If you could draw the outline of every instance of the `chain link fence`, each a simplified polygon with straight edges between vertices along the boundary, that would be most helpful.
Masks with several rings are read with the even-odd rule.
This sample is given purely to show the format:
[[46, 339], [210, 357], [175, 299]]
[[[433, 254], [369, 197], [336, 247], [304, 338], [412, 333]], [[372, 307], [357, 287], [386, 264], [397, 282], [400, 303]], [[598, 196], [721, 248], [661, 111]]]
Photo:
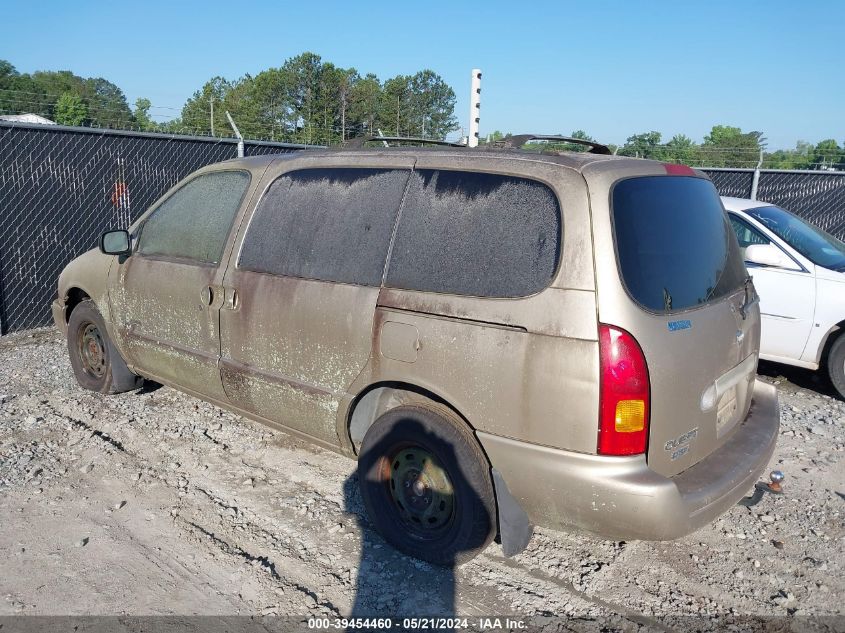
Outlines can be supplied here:
[[[0, 334], [50, 324], [50, 304], [55, 295], [58, 275], [69, 261], [94, 246], [99, 235], [108, 228], [127, 227], [165, 191], [191, 172], [205, 165], [237, 156], [237, 140], [0, 122]], [[756, 198], [787, 208], [841, 239], [845, 238], [845, 172], [761, 170]], [[749, 198], [752, 190], [754, 169], [705, 169], [723, 195]], [[286, 153], [307, 148], [302, 145], [246, 141], [245, 155]]]
[[[187, 137], [55, 126], [0, 123], [0, 334], [45, 325], [51, 322], [50, 304], [55, 297], [58, 275], [69, 261], [94, 246], [100, 234], [106, 229], [126, 227], [140, 215], [164, 192], [188, 174], [205, 165], [237, 157], [237, 140]], [[300, 150], [305, 146], [279, 143], [245, 142], [245, 155], [286, 153]]]
[[[756, 200], [782, 207], [798, 215], [840, 239], [845, 241], [845, 172], [789, 170], [760, 170]], [[722, 195], [744, 198], [750, 198], [752, 193], [754, 169], [727, 169], [701, 168], [712, 180]]]

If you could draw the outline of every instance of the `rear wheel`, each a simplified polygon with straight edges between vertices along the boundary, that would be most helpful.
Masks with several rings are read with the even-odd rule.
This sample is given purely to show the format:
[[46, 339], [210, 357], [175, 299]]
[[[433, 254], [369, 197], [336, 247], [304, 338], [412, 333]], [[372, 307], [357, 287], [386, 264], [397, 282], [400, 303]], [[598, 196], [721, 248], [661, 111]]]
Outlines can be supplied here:
[[834, 387], [842, 398], [845, 399], [845, 333], [841, 333], [836, 339], [830, 349], [827, 361], [828, 374]]
[[477, 442], [462, 420], [445, 407], [411, 405], [398, 407], [382, 415], [368, 430], [363, 440], [358, 465], [359, 487], [371, 522], [385, 539], [402, 552], [438, 565], [453, 566], [470, 560], [488, 546], [496, 532], [495, 497], [488, 463]]
[[119, 393], [140, 387], [143, 379], [131, 373], [125, 363], [109, 340], [103, 319], [93, 302], [85, 299], [72, 310], [68, 325], [67, 341], [70, 360], [77, 381], [83, 388], [106, 394]]

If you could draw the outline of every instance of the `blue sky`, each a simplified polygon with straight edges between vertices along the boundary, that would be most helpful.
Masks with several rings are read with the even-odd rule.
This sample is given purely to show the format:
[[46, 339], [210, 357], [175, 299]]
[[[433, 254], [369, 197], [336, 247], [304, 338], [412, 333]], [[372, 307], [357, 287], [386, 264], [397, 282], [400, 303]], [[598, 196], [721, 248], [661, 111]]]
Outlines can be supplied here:
[[[102, 76], [122, 87], [130, 102], [143, 95], [157, 105], [177, 108], [211, 76], [236, 77], [282, 64], [287, 58], [309, 49], [337, 65], [375, 73], [382, 79], [431, 67], [458, 93], [456, 116], [467, 125], [470, 69], [477, 66], [483, 70], [481, 131], [567, 133], [580, 128], [604, 142], [621, 143], [631, 134], [657, 129], [667, 139], [680, 132], [700, 141], [714, 123], [764, 131], [770, 148], [792, 148], [798, 140], [816, 142], [827, 137], [845, 142], [845, 54], [841, 45], [845, 23], [845, 1], [686, 1], [478, 2], [212, 2], [52, 2], [35, 7], [31, 2], [4, 0], [0, 25], [0, 58], [6, 58], [21, 71], [69, 69], [83, 76]], [[158, 108], [158, 115], [177, 112]]]

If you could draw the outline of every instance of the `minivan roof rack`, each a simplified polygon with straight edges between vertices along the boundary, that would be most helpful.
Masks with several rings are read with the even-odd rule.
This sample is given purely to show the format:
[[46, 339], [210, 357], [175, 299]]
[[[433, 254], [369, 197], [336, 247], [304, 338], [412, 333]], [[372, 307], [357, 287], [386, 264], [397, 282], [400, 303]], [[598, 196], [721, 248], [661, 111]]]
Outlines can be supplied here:
[[411, 137], [391, 136], [363, 136], [350, 139], [346, 142], [345, 148], [362, 148], [366, 142], [384, 142], [386, 147], [388, 143], [393, 142], [398, 143], [402, 142], [407, 143], [414, 143], [435, 145], [457, 147], [467, 147], [462, 143], [436, 139]]
[[504, 147], [517, 149], [521, 147], [526, 143], [533, 140], [542, 140], [563, 142], [588, 146], [590, 148], [587, 152], [595, 154], [611, 155], [612, 153], [608, 146], [594, 141], [570, 137], [554, 135], [521, 134], [503, 138], [499, 142]]

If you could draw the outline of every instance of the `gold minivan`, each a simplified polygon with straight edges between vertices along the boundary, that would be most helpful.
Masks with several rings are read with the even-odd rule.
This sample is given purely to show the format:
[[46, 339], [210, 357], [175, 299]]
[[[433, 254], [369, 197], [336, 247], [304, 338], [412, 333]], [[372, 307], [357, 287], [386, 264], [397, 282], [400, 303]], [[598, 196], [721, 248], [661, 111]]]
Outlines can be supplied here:
[[583, 529], [613, 539], [673, 539], [691, 532], [733, 506], [753, 485], [773, 453], [780, 420], [775, 389], [755, 379], [760, 333], [758, 301], [716, 189], [703, 173], [683, 166], [608, 155], [602, 145], [583, 153], [444, 147], [360, 148], [230, 160], [203, 168], [177, 184], [127, 230], [105, 232], [98, 248], [70, 262], [61, 275], [52, 315], [67, 337], [72, 367], [81, 386], [107, 394], [135, 389], [148, 378], [358, 459], [358, 481], [369, 519], [389, 543], [414, 556], [445, 566], [470, 559], [499, 536], [506, 555], [522, 550], [534, 526]]

